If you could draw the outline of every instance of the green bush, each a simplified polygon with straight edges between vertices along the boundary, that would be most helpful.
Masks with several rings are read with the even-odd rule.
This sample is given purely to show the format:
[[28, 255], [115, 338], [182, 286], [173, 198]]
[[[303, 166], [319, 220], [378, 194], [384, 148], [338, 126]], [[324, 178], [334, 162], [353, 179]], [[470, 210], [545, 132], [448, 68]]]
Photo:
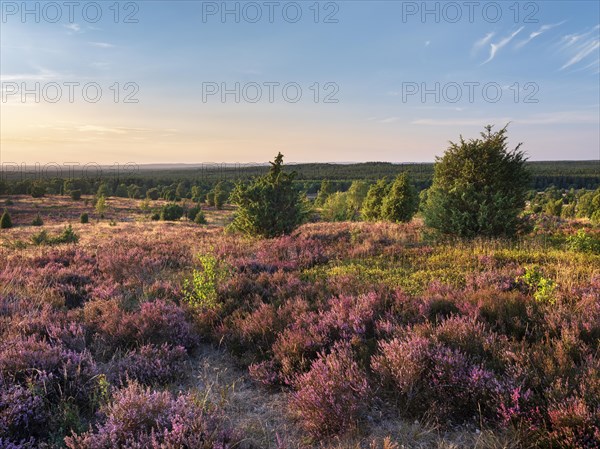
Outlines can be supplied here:
[[568, 237], [567, 240], [567, 246], [570, 250], [574, 251], [600, 254], [600, 240], [599, 238], [587, 233], [581, 228], [576, 234]]
[[353, 219], [357, 219], [361, 209], [364, 201], [367, 195], [369, 189], [369, 185], [364, 181], [360, 181], [356, 180], [355, 182], [354, 180], [346, 193], [347, 195], [346, 199], [348, 207], [355, 213]]
[[161, 211], [160, 215], [160, 219], [164, 221], [173, 221], [178, 220], [182, 217], [184, 212], [183, 208], [179, 205], [175, 203], [170, 203], [165, 205], [164, 205]]
[[529, 175], [525, 165], [525, 154], [519, 150], [520, 144], [511, 152], [507, 147], [507, 127], [502, 128], [499, 132], [492, 132], [492, 126], [486, 126], [486, 133], [481, 133], [482, 138], [466, 141], [461, 137], [459, 143], [452, 143], [442, 158], [438, 158], [435, 165], [433, 183], [427, 194], [427, 203], [424, 209], [425, 223], [440, 232], [461, 237], [490, 236], [513, 236], [520, 227], [520, 214], [524, 207], [529, 181]]
[[194, 223], [199, 224], [206, 224], [207, 222], [202, 210], [199, 210], [194, 218]]
[[115, 191], [115, 196], [117, 197], [124, 198], [128, 198], [128, 190], [126, 185], [122, 183], [118, 185]]
[[295, 173], [284, 173], [283, 168], [283, 156], [280, 152], [272, 163], [270, 170], [266, 175], [256, 178], [249, 184], [238, 183], [231, 195], [232, 203], [239, 205], [231, 227], [247, 234], [270, 238], [291, 232], [305, 220], [308, 213], [308, 208], [306, 202], [295, 188], [293, 184]]
[[186, 183], [182, 181], [177, 185], [176, 192], [176, 196], [180, 198], [184, 198], [188, 197], [189, 192]]
[[330, 181], [326, 179], [321, 181], [321, 185], [314, 203], [315, 206], [320, 207], [324, 206], [326, 201], [330, 196], [336, 192], [334, 187]]
[[228, 197], [228, 195], [222, 182], [220, 182], [215, 185], [215, 187], [207, 194], [206, 199], [207, 204], [212, 207], [214, 206], [218, 209], [222, 209], [223, 206]]
[[113, 194], [110, 188], [106, 183], [102, 183], [98, 188], [96, 195], [97, 198], [104, 197], [109, 197]]
[[53, 243], [77, 243], [79, 240], [79, 236], [75, 233], [70, 224], [69, 224], [63, 231], [60, 235], [52, 240]]
[[38, 213], [34, 219], [32, 221], [32, 226], [41, 226], [44, 224], [42, 219], [39, 213]]
[[13, 227], [13, 224], [10, 215], [7, 210], [8, 209], [4, 209], [4, 211], [1, 217], [0, 218], [0, 229], [8, 229]]
[[35, 198], [39, 198], [43, 197], [46, 193], [46, 188], [43, 184], [39, 183], [36, 183], [31, 186], [31, 190], [30, 192], [32, 197]]
[[77, 189], [75, 189], [70, 191], [70, 198], [73, 200], [80, 200], [81, 198], [81, 190]]
[[40, 232], [36, 233], [31, 236], [32, 243], [35, 245], [40, 245], [49, 244], [50, 240], [51, 240], [46, 230], [41, 230]]
[[590, 219], [593, 225], [600, 225], [600, 210], [596, 210], [591, 216]]
[[150, 188], [146, 193], [146, 197], [154, 201], [158, 200], [160, 196], [160, 194], [157, 188]]
[[563, 205], [563, 203], [562, 199], [557, 199], [559, 200], [551, 200], [546, 204], [545, 213], [549, 215], [557, 216], [561, 216], [562, 209]]
[[561, 215], [562, 218], [570, 219], [575, 218], [575, 215], [576, 207], [575, 203], [571, 203], [562, 206]]
[[515, 280], [518, 282], [522, 282], [533, 296], [536, 301], [543, 303], [555, 304], [556, 298], [554, 294], [556, 286], [554, 281], [545, 277], [538, 267], [535, 266], [531, 268], [526, 268], [526, 273]]
[[55, 237], [51, 237], [45, 229], [31, 236], [31, 240], [34, 245], [50, 245], [68, 243], [77, 243], [79, 240], [79, 236], [75, 233], [69, 224], [62, 232], [62, 233]]
[[334, 222], [349, 221], [355, 219], [355, 211], [351, 209], [348, 203], [348, 195], [344, 192], [336, 192], [327, 196], [323, 205], [321, 214], [323, 219], [326, 221]]
[[190, 221], [193, 221], [198, 213], [199, 212], [201, 211], [201, 207], [199, 205], [195, 205], [195, 206], [190, 208], [186, 210], [185, 215]]
[[227, 276], [228, 270], [219, 263], [218, 259], [211, 255], [199, 255], [198, 258], [201, 266], [201, 270], [193, 270], [191, 280], [185, 278], [183, 287], [184, 299], [190, 306], [206, 309], [214, 309], [218, 307], [218, 296], [217, 287]]
[[405, 171], [404, 173], [399, 174], [391, 186], [387, 194], [382, 201], [381, 212], [381, 217], [386, 220], [394, 222], [409, 222], [417, 211], [418, 207], [418, 199], [416, 191], [410, 183], [408, 175]]
[[85, 212], [80, 215], [80, 223], [84, 224], [89, 223], [89, 217], [88, 213]]
[[362, 206], [361, 214], [363, 219], [367, 221], [376, 221], [382, 219], [382, 209], [383, 201], [388, 191], [389, 187], [386, 178], [382, 178], [370, 187]]
[[98, 214], [101, 217], [99, 218], [103, 218], [107, 208], [105, 196], [99, 196], [96, 202], [95, 209]]
[[206, 194], [206, 202], [208, 206], [213, 207], [214, 207], [215, 203], [215, 193], [213, 189]]
[[165, 191], [164, 189], [162, 196], [166, 201], [170, 201], [172, 202], [177, 200], [177, 195], [176, 197], [175, 189], [166, 189]]

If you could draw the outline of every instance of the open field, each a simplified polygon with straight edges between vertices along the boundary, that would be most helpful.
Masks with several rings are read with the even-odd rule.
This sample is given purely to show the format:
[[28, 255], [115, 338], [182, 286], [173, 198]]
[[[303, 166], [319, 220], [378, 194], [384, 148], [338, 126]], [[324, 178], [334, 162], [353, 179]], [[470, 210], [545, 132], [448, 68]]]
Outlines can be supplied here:
[[[572, 241], [581, 228], [591, 239], [599, 239], [600, 231], [581, 220], [540, 220], [533, 231], [514, 240], [437, 241], [428, 236], [418, 218], [407, 224], [373, 223], [314, 223], [304, 225], [290, 236], [267, 240], [246, 238], [223, 231], [231, 211], [204, 210], [208, 224], [153, 221], [140, 208], [141, 200], [109, 198], [105, 219], [100, 220], [86, 203], [55, 196], [39, 198], [13, 196], [10, 208], [15, 228], [0, 231], [0, 447], [58, 447], [83, 448], [126, 447], [131, 440], [150, 447], [253, 447], [406, 448], [598, 447], [600, 382], [598, 347], [600, 335], [600, 254]], [[77, 243], [35, 245], [31, 238], [42, 229], [57, 236], [69, 222], [79, 239]], [[42, 227], [28, 225], [38, 212], [44, 223]], [[90, 224], [78, 223], [81, 212], [90, 212]]]

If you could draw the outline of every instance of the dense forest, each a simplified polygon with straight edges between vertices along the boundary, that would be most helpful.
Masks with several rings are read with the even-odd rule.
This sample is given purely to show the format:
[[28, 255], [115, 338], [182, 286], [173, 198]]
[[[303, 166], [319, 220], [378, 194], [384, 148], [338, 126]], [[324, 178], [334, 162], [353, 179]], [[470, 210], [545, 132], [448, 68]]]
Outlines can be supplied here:
[[[120, 173], [110, 168], [102, 171], [103, 176], [86, 176], [80, 171], [74, 170], [67, 181], [63, 173], [58, 174], [55, 167], [42, 173], [38, 170], [25, 171], [5, 170], [0, 174], [0, 194], [29, 194], [36, 190], [51, 194], [68, 194], [68, 184], [73, 183], [84, 193], [96, 193], [100, 185], [106, 185], [108, 191], [116, 196], [144, 197], [147, 190], [154, 188], [161, 190], [176, 190], [180, 183], [189, 196], [194, 185], [205, 194], [221, 181], [225, 189], [230, 190], [236, 181], [249, 179], [267, 173], [268, 165], [208, 164], [194, 167], [176, 167], [130, 166]], [[407, 172], [418, 191], [430, 187], [433, 175], [433, 163], [416, 163], [396, 164], [384, 162], [368, 162], [351, 164], [312, 163], [308, 164], [290, 164], [290, 168], [296, 172], [295, 184], [298, 190], [304, 191], [308, 194], [316, 194], [323, 179], [331, 180], [335, 190], [346, 191], [354, 180], [375, 181], [384, 177], [392, 179], [402, 172]], [[593, 190], [600, 187], [600, 161], [546, 161], [526, 162], [531, 175], [530, 188], [541, 192], [552, 186], [561, 189], [584, 189]]]

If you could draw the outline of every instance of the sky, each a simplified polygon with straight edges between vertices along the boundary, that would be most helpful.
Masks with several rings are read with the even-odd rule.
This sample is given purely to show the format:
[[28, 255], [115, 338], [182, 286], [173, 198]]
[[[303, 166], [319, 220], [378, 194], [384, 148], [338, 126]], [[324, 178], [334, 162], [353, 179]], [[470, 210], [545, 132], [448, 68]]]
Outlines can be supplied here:
[[600, 160], [600, 1], [483, 2], [406, 2], [402, 1], [268, 2], [139, 1], [135, 2], [15, 2], [2, 0], [0, 24], [0, 161], [4, 164], [139, 163], [265, 162], [281, 151], [288, 162], [349, 162], [360, 161], [429, 162], [444, 153], [449, 141], [478, 137], [486, 124], [508, 127], [511, 147], [520, 142], [531, 160]]

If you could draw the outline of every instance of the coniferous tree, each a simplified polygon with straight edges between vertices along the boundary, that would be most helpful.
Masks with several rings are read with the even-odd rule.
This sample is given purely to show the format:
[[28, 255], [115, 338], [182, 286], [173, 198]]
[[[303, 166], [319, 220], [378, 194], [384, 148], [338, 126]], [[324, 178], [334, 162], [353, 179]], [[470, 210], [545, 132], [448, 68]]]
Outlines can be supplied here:
[[461, 137], [458, 143], [451, 142], [443, 157], [437, 159], [435, 166], [433, 183], [427, 194], [427, 203], [424, 209], [425, 224], [443, 233], [461, 237], [514, 235], [519, 227], [519, 216], [524, 207], [529, 181], [529, 174], [525, 166], [525, 154], [519, 150], [521, 143], [512, 150], [507, 149], [507, 126], [496, 132], [492, 132], [492, 126], [487, 126], [479, 139], [473, 139], [466, 141]]
[[5, 210], [0, 218], [0, 229], [7, 229], [12, 228], [13, 224], [9, 213], [7, 209], [3, 209]]
[[382, 219], [382, 208], [383, 200], [387, 193], [388, 189], [387, 178], [382, 178], [370, 187], [364, 200], [361, 212], [362, 218], [367, 221], [376, 221]]
[[256, 178], [248, 184], [238, 183], [232, 192], [231, 199], [238, 207], [232, 224], [232, 228], [250, 235], [264, 236], [268, 238], [290, 233], [305, 220], [308, 210], [306, 203], [301, 194], [295, 189], [293, 184], [295, 173], [286, 173], [283, 169], [283, 156], [280, 152], [271, 164], [271, 168], [266, 175]]
[[417, 211], [418, 205], [418, 197], [416, 192], [409, 180], [408, 173], [404, 172], [399, 174], [391, 186], [387, 194], [382, 201], [381, 215], [383, 219], [394, 222], [409, 222]]
[[329, 180], [325, 179], [321, 181], [321, 185], [314, 203], [318, 207], [323, 206], [329, 196], [335, 193], [335, 188]]

